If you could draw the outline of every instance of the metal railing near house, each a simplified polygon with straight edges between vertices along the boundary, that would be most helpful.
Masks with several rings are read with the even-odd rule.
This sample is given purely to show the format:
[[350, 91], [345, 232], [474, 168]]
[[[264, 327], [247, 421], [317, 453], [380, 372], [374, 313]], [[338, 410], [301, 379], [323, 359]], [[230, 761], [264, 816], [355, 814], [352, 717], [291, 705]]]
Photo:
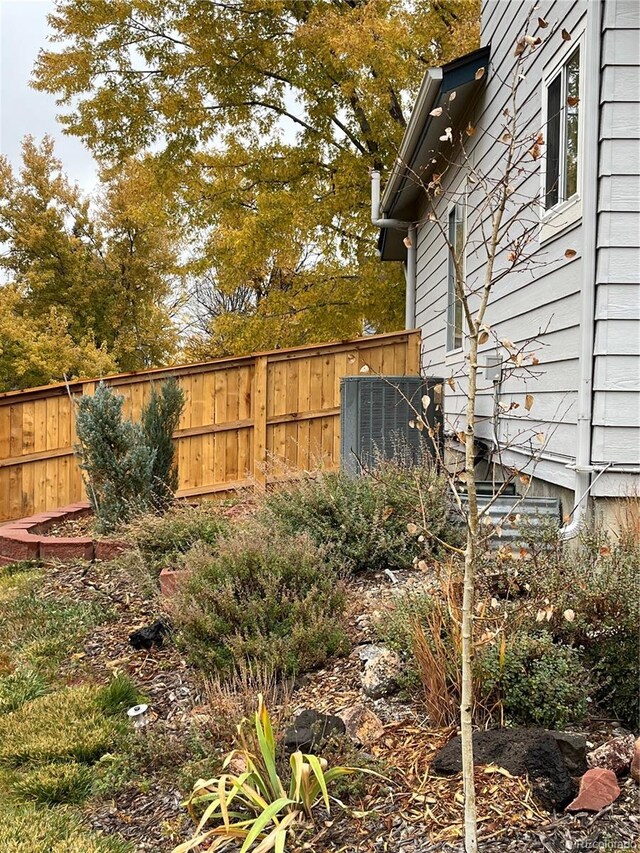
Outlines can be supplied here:
[[[363, 371], [386, 376], [418, 376], [420, 363], [420, 331], [405, 331], [340, 342], [306, 346], [207, 362], [105, 377], [105, 382], [125, 398], [124, 414], [136, 420], [148, 399], [152, 383], [175, 375], [186, 395], [186, 405], [174, 436], [177, 446], [180, 497], [211, 496], [276, 480], [295, 471], [311, 470], [321, 464], [328, 469], [340, 468], [340, 379]], [[0, 394], [0, 523], [83, 500], [83, 482], [73, 449], [76, 440], [73, 398], [93, 393], [99, 380], [82, 380]]]

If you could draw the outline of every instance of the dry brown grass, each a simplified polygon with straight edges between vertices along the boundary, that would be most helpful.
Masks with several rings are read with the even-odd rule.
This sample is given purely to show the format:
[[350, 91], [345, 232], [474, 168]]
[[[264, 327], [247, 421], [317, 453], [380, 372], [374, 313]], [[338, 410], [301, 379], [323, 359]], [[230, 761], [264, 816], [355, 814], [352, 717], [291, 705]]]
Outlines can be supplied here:
[[293, 681], [279, 678], [266, 668], [259, 666], [244, 666], [231, 677], [216, 677], [205, 680], [204, 689], [205, 704], [199, 709], [208, 719], [208, 730], [220, 744], [231, 746], [235, 739], [238, 725], [242, 720], [250, 718], [255, 711], [258, 694], [262, 694], [265, 704], [269, 708], [274, 730], [279, 731], [290, 715]]

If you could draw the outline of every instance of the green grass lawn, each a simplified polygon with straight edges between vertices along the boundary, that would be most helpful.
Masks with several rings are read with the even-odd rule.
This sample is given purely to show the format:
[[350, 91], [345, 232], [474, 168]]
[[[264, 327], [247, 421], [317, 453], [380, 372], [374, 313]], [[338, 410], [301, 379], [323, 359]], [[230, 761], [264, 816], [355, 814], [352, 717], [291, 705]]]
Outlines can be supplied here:
[[112, 688], [88, 684], [66, 685], [58, 676], [62, 665], [80, 651], [85, 634], [111, 617], [108, 610], [93, 603], [73, 601], [62, 596], [41, 597], [42, 572], [22, 563], [0, 569], [0, 692], [0, 850], [7, 853], [129, 853], [134, 847], [117, 838], [102, 836], [87, 830], [83, 805], [89, 800], [104, 774], [103, 756], [126, 750], [129, 731], [120, 705], [111, 703]]

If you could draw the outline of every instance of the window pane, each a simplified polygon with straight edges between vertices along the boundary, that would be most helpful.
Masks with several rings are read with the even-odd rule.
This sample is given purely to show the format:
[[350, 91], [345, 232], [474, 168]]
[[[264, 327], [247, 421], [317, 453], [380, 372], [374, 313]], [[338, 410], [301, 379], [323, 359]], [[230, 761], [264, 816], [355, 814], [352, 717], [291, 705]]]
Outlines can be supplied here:
[[[448, 265], [448, 294], [447, 317], [447, 350], [457, 349], [462, 346], [462, 303], [456, 292], [455, 264], [449, 252]], [[464, 246], [464, 225], [460, 208], [457, 204], [449, 213], [448, 222], [448, 238], [457, 256], [461, 257]]]
[[550, 84], [547, 91], [547, 115], [546, 138], [547, 146], [545, 198], [545, 205], [547, 209], [558, 203], [559, 199], [560, 159], [561, 97], [561, 73]]
[[[461, 258], [464, 248], [464, 223], [462, 215], [462, 208], [456, 205], [455, 211], [456, 217], [455, 241], [456, 255]], [[462, 302], [457, 293], [454, 302], [455, 307], [454, 318], [454, 344], [456, 348], [462, 347]]]
[[572, 56], [566, 67], [566, 143], [565, 166], [566, 182], [564, 198], [569, 198], [578, 191], [578, 137], [579, 83], [579, 48]]

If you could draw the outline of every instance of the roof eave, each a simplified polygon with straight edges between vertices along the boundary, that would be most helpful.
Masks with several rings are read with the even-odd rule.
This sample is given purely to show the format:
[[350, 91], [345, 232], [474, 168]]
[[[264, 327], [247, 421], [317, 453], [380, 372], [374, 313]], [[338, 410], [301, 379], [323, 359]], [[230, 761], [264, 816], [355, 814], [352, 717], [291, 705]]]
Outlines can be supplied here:
[[[437, 69], [429, 69], [423, 79], [412, 114], [401, 144], [399, 154], [384, 191], [381, 203], [381, 208], [385, 217], [392, 218], [411, 219], [413, 211], [401, 208], [411, 207], [411, 193], [415, 194], [417, 181], [413, 181], [413, 191], [407, 178], [420, 172], [422, 178], [425, 164], [417, 161], [425, 158], [425, 143], [435, 118], [430, 115], [435, 106], [448, 103], [448, 96], [451, 91], [457, 90], [455, 111], [460, 123], [487, 77], [487, 69], [491, 47], [486, 46]], [[399, 260], [398, 247], [391, 247], [385, 229], [381, 230], [379, 244], [382, 260]], [[478, 80], [477, 72], [483, 67], [485, 72]], [[396, 211], [401, 204], [400, 216]]]

